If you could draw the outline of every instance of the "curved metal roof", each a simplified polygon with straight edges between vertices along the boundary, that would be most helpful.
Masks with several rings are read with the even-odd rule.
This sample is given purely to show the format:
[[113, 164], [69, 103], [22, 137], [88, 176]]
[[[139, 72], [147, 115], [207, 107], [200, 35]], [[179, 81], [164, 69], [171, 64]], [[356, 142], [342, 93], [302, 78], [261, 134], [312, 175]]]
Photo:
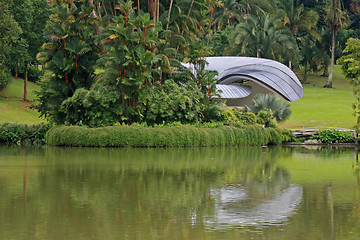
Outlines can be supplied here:
[[251, 93], [252, 88], [250, 86], [242, 85], [230, 85], [220, 84], [216, 84], [216, 89], [219, 90], [220, 90], [220, 98], [222, 99], [243, 98], [249, 96]]
[[289, 101], [296, 101], [302, 98], [303, 94], [303, 89], [300, 82], [294, 73], [286, 66], [276, 61], [267, 59], [248, 57], [205, 57], [206, 61], [208, 62], [207, 69], [218, 71], [219, 84], [228, 84], [245, 79], [257, 82], [267, 87], [281, 95], [285, 99]]

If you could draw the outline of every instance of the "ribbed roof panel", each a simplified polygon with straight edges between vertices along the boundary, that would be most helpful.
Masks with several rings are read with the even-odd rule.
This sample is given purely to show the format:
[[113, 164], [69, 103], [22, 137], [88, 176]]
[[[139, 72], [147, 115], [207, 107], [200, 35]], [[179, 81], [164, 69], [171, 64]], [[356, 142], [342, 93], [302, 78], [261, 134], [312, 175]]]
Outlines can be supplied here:
[[252, 88], [250, 86], [240, 85], [231, 85], [217, 84], [216, 86], [217, 90], [220, 90], [220, 98], [223, 99], [232, 99], [243, 98], [249, 96], [251, 93]]
[[212, 70], [216, 70], [218, 73], [218, 78], [221, 84], [230, 84], [242, 79], [249, 79], [266, 86], [281, 95], [285, 99], [289, 101], [296, 101], [302, 98], [303, 94], [303, 89], [300, 82], [294, 73], [286, 66], [276, 61], [272, 60], [248, 57], [207, 57], [206, 60], [208, 63], [207, 69]]

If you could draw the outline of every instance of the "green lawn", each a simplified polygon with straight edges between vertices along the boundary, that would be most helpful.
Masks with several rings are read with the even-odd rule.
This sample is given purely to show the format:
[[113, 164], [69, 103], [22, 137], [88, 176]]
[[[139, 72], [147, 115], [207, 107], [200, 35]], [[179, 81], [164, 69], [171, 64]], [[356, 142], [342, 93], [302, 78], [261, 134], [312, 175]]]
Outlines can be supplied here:
[[355, 117], [352, 116], [353, 111], [351, 107], [354, 98], [352, 93], [352, 89], [348, 82], [341, 73], [340, 66], [335, 66], [335, 70], [333, 84], [333, 88], [331, 89], [322, 88], [328, 78], [319, 76], [321, 74], [311, 74], [308, 80], [310, 84], [303, 84], [304, 90], [304, 95], [301, 100], [291, 103], [291, 108], [293, 113], [289, 119], [283, 123], [279, 124], [280, 127], [285, 128], [319, 127], [335, 127], [352, 128], [355, 124]]
[[[39, 118], [39, 113], [36, 111], [29, 108], [31, 102], [23, 102], [23, 86], [24, 82], [23, 79], [13, 79], [6, 89], [0, 92], [0, 123], [6, 123], [4, 122], [14, 123], [33, 124], [37, 124], [45, 121]], [[36, 97], [34, 92], [39, 90], [39, 87], [35, 84], [29, 81], [28, 86], [28, 97], [29, 101], [33, 101]]]

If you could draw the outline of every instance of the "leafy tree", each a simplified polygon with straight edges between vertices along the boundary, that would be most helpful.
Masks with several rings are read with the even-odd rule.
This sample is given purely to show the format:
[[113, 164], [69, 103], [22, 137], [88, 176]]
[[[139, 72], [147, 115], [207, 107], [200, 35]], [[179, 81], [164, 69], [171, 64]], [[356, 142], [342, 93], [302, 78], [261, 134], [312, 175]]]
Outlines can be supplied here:
[[323, 69], [323, 73], [322, 76], [327, 77], [329, 76], [328, 67], [330, 63], [331, 49], [330, 51], [331, 45], [331, 32], [328, 28], [324, 26], [320, 31], [321, 36], [321, 40], [316, 42], [316, 46], [320, 52], [320, 55], [314, 60], [318, 62], [316, 64], [319, 69]]
[[300, 51], [301, 57], [300, 64], [304, 67], [302, 83], [308, 83], [307, 81], [307, 77], [310, 70], [314, 70], [314, 67], [317, 68], [317, 63], [315, 63], [321, 56], [319, 49], [315, 46], [315, 41], [317, 41], [310, 36], [306, 36], [301, 43], [301, 47]]
[[192, 65], [193, 68], [182, 73], [181, 77], [178, 81], [186, 84], [187, 88], [193, 88], [193, 86], [204, 96], [200, 99], [199, 106], [201, 110], [202, 116], [198, 121], [203, 122], [210, 122], [220, 118], [220, 112], [219, 108], [220, 104], [220, 100], [215, 99], [219, 97], [216, 87], [216, 78], [217, 72], [208, 70], [205, 69], [207, 62], [203, 59], [199, 59], [196, 63]]
[[208, 36], [207, 40], [209, 44], [208, 45], [212, 48], [213, 52], [212, 56], [222, 56], [225, 49], [225, 48], [229, 46], [229, 36], [233, 29], [233, 26], [227, 26], [224, 30], [218, 31], [212, 35], [210, 36]]
[[192, 123], [198, 122], [204, 119], [201, 101], [204, 97], [202, 93], [197, 88], [195, 84], [185, 87], [179, 85], [170, 79], [165, 81], [161, 86], [152, 88], [146, 108], [144, 119], [149, 125], [167, 123], [173, 122]]
[[360, 39], [350, 38], [347, 42], [346, 47], [343, 52], [345, 55], [341, 57], [337, 62], [342, 65], [341, 67], [344, 74], [346, 78], [350, 80], [349, 82], [353, 87], [353, 93], [355, 97], [355, 102], [351, 105], [354, 111], [353, 115], [357, 118], [357, 120], [355, 128], [358, 133], [360, 130], [360, 83], [359, 79], [360, 75]]
[[175, 49], [167, 47], [165, 38], [169, 36], [169, 32], [163, 31], [161, 26], [150, 19], [150, 14], [141, 12], [137, 15], [133, 10], [127, 15], [121, 15], [113, 18], [113, 22], [102, 32], [102, 37], [107, 54], [102, 55], [98, 63], [103, 66], [105, 71], [99, 75], [99, 79], [104, 85], [108, 85], [115, 89], [119, 92], [121, 97], [120, 101], [122, 106], [121, 122], [130, 123], [141, 120], [141, 108], [146, 101], [148, 88], [153, 85], [162, 83], [166, 78], [166, 74], [172, 73], [171, 58], [175, 53]]
[[18, 41], [19, 36], [22, 32], [21, 28], [15, 20], [9, 8], [8, 4], [4, 1], [0, 0], [0, 90], [6, 87], [9, 81], [10, 77], [8, 70], [8, 66], [10, 61], [10, 55], [11, 51], [15, 46], [16, 41]]
[[36, 56], [41, 46], [45, 40], [42, 33], [46, 22], [50, 14], [50, 9], [45, 0], [12, 0], [11, 9], [14, 15], [15, 20], [18, 22], [22, 30], [22, 33], [19, 40], [15, 42], [15, 47], [11, 49], [11, 53], [10, 53], [12, 61], [11, 62], [12, 67], [15, 71], [17, 73], [19, 67], [23, 65], [24, 71], [24, 101], [27, 101], [27, 91], [28, 71], [28, 67], [29, 63], [36, 61]]
[[19, 38], [19, 36], [22, 32], [22, 31], [19, 25], [14, 18], [13, 15], [9, 9], [9, 6], [7, 2], [1, 0], [0, 3], [0, 66], [1, 64], [4, 68], [4, 65], [10, 62], [7, 58], [10, 50], [13, 46], [14, 42]]
[[51, 15], [44, 33], [48, 40], [42, 47], [42, 51], [38, 54], [37, 59], [41, 62], [45, 64], [45, 68], [49, 73], [49, 77], [41, 85], [41, 90], [38, 94], [39, 98], [39, 103], [36, 107], [42, 116], [58, 124], [64, 123], [64, 117], [67, 115], [77, 116], [78, 112], [62, 112], [60, 107], [64, 101], [73, 96], [77, 88], [84, 88], [89, 89], [93, 82], [94, 66], [99, 55], [99, 49], [95, 42], [95, 25], [98, 20], [92, 13], [93, 6], [87, 2], [80, 1], [74, 1], [70, 4], [65, 0], [60, 0], [53, 3], [57, 9], [55, 14]]

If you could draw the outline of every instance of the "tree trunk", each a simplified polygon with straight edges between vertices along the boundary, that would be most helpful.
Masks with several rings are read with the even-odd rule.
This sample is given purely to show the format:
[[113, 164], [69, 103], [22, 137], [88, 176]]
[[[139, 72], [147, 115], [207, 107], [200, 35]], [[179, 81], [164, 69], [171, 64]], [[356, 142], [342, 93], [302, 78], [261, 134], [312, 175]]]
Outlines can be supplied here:
[[[192, 8], [194, 1], [195, 0], [192, 0], [189, 10], [187, 16], [187, 20], [189, 18]], [[183, 29], [181, 33], [182, 36], [183, 34], [185, 29]]]
[[170, 19], [171, 13], [173, 2], [173, 0], [171, 0], [169, 10], [167, 22], [166, 30], [168, 30]]
[[105, 14], [105, 16], [109, 16], [108, 15], [105, 5], [104, 0], [102, 0], [102, 4]]
[[25, 62], [25, 69], [24, 84], [24, 96], [23, 100], [26, 101], [28, 101], [27, 94], [27, 90], [28, 74], [28, 64], [29, 63]]
[[322, 75], [324, 77], [328, 77], [329, 75], [328, 66], [324, 66], [324, 71]]
[[302, 82], [303, 84], [307, 84], [308, 82], [307, 83], [308, 70], [309, 72], [308, 68], [308, 64], [307, 63], [304, 69]]
[[157, 0], [157, 8], [156, 12], [157, 16], [157, 21], [155, 22], [159, 22], [159, 16], [160, 6], [159, 8], [160, 2], [159, 4], [160, 0]]
[[149, 0], [149, 5], [148, 9], [149, 7], [149, 12], [150, 14], [153, 18], [154, 22], [156, 22], [156, 0]]
[[330, 71], [328, 79], [325, 85], [324, 84], [324, 88], [332, 88], [332, 82], [334, 69], [335, 53], [335, 44], [336, 30], [335, 27], [332, 31], [332, 41], [331, 54]]
[[[94, 8], [91, 14], [94, 18], [100, 19], [102, 18], [98, 16], [95, 10], [96, 9], [96, 5], [94, 4], [93, 0], [88, 0], [88, 4]], [[101, 34], [102, 30], [101, 28], [96, 21], [93, 24], [95, 31], [96, 34], [99, 35]]]
[[140, 11], [140, 0], [137, 1], [138, 7], [138, 14]]

